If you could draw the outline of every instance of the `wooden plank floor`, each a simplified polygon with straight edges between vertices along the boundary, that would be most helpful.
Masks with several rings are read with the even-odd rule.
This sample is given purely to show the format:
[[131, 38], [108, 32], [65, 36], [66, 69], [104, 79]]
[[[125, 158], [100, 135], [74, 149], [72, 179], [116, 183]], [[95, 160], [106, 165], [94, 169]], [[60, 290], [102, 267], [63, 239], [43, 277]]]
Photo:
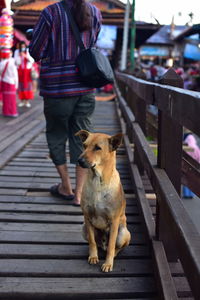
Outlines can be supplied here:
[[[132, 235], [131, 245], [119, 254], [115, 260], [114, 271], [110, 273], [101, 272], [100, 267], [105, 257], [105, 253], [100, 252], [100, 264], [91, 266], [87, 263], [88, 247], [81, 235], [81, 230], [83, 218], [80, 208], [70, 205], [70, 201], [67, 202], [51, 196], [48, 191], [51, 185], [59, 182], [59, 178], [49, 157], [44, 132], [41, 132], [16, 156], [0, 170], [0, 300], [25, 299], [112, 299], [157, 299], [156, 284], [154, 278], [152, 261], [147, 240], [144, 233], [143, 223], [139, 211], [130, 179], [129, 170], [124, 148], [119, 149], [117, 157], [117, 166], [119, 170], [127, 200], [127, 207], [128, 227]], [[121, 131], [118, 120], [114, 102], [97, 102], [94, 121], [96, 131], [114, 134]], [[71, 164], [69, 168], [73, 186], [75, 182], [75, 168]]]

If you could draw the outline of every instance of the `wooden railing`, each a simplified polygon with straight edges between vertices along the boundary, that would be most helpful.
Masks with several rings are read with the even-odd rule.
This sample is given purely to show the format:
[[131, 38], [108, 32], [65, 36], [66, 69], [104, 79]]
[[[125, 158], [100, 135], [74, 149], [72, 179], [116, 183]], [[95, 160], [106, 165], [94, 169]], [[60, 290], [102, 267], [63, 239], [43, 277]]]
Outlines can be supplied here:
[[[149, 237], [153, 242], [153, 247], [155, 247], [155, 241], [161, 241], [164, 246], [168, 261], [175, 261], [180, 260], [189, 283], [195, 299], [200, 299], [200, 235], [184, 207], [181, 198], [181, 184], [186, 184], [196, 195], [200, 196], [200, 169], [198, 164], [182, 150], [183, 144], [183, 128], [187, 128], [200, 137], [200, 93], [182, 89], [183, 83], [181, 78], [177, 75], [173, 69], [169, 69], [159, 83], [152, 83], [124, 73], [116, 72], [116, 82], [115, 86], [119, 107], [122, 115], [124, 132], [124, 139], [134, 180], [143, 173], [147, 173], [156, 195], [157, 203], [157, 214], [155, 222], [150, 216], [148, 206], [140, 194], [142, 190], [141, 186], [136, 187], [136, 192], [141, 200], [141, 207], [145, 221], [146, 227]], [[148, 105], [155, 105], [158, 109], [156, 126], [157, 157], [153, 152], [146, 137], [147, 123], [147, 109]], [[169, 299], [177, 299], [168, 292]], [[135, 172], [134, 165], [137, 165], [139, 172]]]

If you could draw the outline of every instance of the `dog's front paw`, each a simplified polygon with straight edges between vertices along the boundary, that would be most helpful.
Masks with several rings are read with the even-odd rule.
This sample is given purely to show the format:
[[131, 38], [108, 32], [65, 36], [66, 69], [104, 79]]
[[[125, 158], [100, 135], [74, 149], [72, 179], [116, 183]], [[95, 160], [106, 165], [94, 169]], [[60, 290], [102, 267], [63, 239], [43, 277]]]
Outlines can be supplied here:
[[98, 256], [89, 256], [88, 259], [89, 264], [95, 264], [99, 263], [99, 261]]
[[106, 263], [106, 262], [101, 266], [101, 270], [104, 272], [109, 272], [113, 270], [113, 264], [111, 263]]

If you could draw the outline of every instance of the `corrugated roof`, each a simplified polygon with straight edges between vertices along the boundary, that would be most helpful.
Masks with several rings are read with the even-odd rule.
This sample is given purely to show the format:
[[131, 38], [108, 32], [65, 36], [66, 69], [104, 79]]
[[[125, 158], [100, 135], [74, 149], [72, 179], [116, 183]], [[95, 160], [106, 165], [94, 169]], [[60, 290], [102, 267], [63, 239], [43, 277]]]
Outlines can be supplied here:
[[[145, 44], [173, 44], [171, 33], [171, 26], [169, 25], [165, 25], [148, 39]], [[173, 31], [173, 38], [182, 32], [188, 26], [176, 25]]]
[[175, 37], [174, 36], [174, 40], [179, 40], [184, 39], [184, 38], [189, 36], [193, 34], [199, 33], [200, 35], [200, 24], [195, 24], [189, 27], [186, 27], [185, 30], [184, 30], [181, 32]]

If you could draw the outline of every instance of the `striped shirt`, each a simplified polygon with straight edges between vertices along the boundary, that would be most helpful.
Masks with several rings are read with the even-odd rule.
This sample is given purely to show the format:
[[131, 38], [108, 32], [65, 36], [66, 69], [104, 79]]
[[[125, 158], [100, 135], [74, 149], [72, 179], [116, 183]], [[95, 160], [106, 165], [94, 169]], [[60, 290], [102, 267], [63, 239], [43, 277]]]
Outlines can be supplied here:
[[[40, 95], [44, 97], [56, 98], [60, 98], [68, 96], [77, 96], [93, 92], [95, 90], [86, 86], [82, 83], [80, 81], [75, 62], [79, 49], [77, 45], [70, 26], [67, 15], [61, 3], [59, 2], [49, 6], [43, 10], [35, 27], [33, 33], [33, 37], [29, 47], [30, 55], [37, 61], [41, 61], [40, 80]], [[81, 33], [82, 40], [86, 48], [93, 47], [95, 44], [101, 25], [101, 13], [96, 7], [89, 3], [86, 4], [89, 5], [92, 17], [92, 29], [89, 31], [85, 31]], [[72, 7], [73, 0], [67, 0], [69, 7]]]

